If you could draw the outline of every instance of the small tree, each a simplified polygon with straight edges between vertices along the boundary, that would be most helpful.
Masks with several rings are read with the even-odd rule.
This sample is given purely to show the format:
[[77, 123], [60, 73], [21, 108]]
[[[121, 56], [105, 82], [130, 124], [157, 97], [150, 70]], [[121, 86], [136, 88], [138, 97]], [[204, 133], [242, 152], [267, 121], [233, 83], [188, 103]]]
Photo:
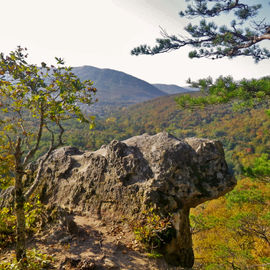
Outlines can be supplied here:
[[[19, 47], [6, 56], [1, 52], [0, 57], [0, 115], [1, 155], [8, 154], [12, 156], [15, 165], [9, 169], [12, 170], [15, 180], [15, 210], [17, 219], [16, 236], [16, 256], [17, 260], [22, 262], [22, 265], [26, 264], [25, 229], [24, 202], [31, 196], [38, 184], [43, 170], [44, 164], [54, 149], [62, 145], [64, 130], [62, 123], [71, 118], [77, 118], [83, 122], [89, 122], [82, 113], [80, 105], [85, 104], [90, 105], [92, 102], [92, 94], [97, 90], [92, 87], [92, 81], [88, 81], [81, 82], [72, 72], [71, 67], [64, 67], [64, 60], [56, 58], [57, 66], [52, 66], [48, 67], [45, 63], [41, 63], [41, 67], [27, 63], [27, 56], [26, 49]], [[39, 165], [35, 179], [31, 187], [26, 191], [24, 191], [23, 182], [23, 176], [27, 174], [26, 169], [39, 149], [45, 130], [50, 134], [50, 145], [45, 154], [40, 160]]]
[[[151, 48], [150, 46], [144, 45], [134, 48], [131, 52], [132, 55], [146, 54], [152, 55], [176, 50], [189, 45], [196, 49], [189, 53], [189, 58], [196, 58], [205, 57], [215, 59], [226, 57], [232, 58], [243, 55], [253, 57], [256, 62], [270, 58], [270, 51], [260, 45], [265, 40], [270, 40], [270, 23], [259, 17], [258, 11], [262, 6], [261, 4], [249, 5], [244, 3], [248, 1], [234, 0], [185, 0], [190, 3], [185, 11], [181, 11], [179, 15], [190, 19], [198, 17], [203, 18], [198, 25], [188, 24], [185, 28], [190, 37], [184, 37], [180, 35], [169, 35], [163, 28], [161, 32], [163, 38], [157, 38], [157, 45]], [[230, 26], [226, 25], [219, 26], [215, 23], [206, 19], [211, 18], [232, 12], [234, 10], [234, 18], [231, 22]]]

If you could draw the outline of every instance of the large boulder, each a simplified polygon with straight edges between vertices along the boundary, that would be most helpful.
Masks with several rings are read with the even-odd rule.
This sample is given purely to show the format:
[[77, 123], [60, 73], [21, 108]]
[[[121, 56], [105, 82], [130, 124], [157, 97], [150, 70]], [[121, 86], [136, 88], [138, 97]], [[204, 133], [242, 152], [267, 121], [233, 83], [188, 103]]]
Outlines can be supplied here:
[[148, 208], [154, 208], [157, 213], [163, 216], [171, 216], [175, 234], [166, 244], [162, 251], [169, 262], [175, 265], [180, 265], [184, 267], [192, 267], [194, 259], [189, 221], [189, 209], [199, 204], [223, 195], [232, 189], [235, 184], [235, 179], [229, 172], [225, 160], [222, 144], [218, 141], [205, 139], [191, 138], [180, 140], [164, 132], [152, 136], [145, 134], [131, 138], [122, 142], [114, 140], [109, 144], [94, 152], [88, 151], [84, 152], [72, 147], [65, 147], [55, 150], [47, 162], [43, 175], [43, 180], [39, 190], [43, 201], [47, 203], [57, 203], [59, 206], [88, 214], [96, 214], [101, 218], [115, 220], [126, 218], [139, 220]]

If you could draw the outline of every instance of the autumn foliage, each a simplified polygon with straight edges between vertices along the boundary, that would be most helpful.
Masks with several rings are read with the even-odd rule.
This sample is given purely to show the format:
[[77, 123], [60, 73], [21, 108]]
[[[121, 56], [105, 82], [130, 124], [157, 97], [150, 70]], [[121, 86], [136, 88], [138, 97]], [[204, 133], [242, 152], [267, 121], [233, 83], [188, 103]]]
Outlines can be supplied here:
[[265, 269], [261, 267], [270, 266], [270, 202], [270, 187], [269, 183], [263, 183], [255, 179], [244, 178], [239, 180], [236, 188], [224, 197], [201, 205], [192, 210], [190, 218], [193, 232], [194, 249], [197, 265], [203, 269], [246, 269], [247, 265], [255, 269]]

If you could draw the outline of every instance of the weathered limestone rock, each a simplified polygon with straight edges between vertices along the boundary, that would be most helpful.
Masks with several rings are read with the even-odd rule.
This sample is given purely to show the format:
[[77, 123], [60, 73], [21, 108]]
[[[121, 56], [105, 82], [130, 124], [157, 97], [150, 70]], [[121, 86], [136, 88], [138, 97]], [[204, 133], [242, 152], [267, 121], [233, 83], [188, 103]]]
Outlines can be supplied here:
[[94, 213], [103, 218], [118, 220], [124, 217], [132, 219], [139, 219], [144, 210], [153, 207], [162, 215], [172, 214], [175, 237], [165, 246], [163, 251], [168, 261], [172, 264], [190, 268], [194, 262], [189, 221], [189, 209], [205, 201], [213, 199], [225, 194], [235, 186], [235, 180], [228, 170], [224, 157], [223, 147], [220, 142], [206, 139], [191, 138], [184, 140], [180, 140], [167, 133], [160, 133], [153, 136], [146, 134], [134, 137], [124, 141], [113, 141], [109, 144], [94, 152], [82, 152], [72, 147], [65, 147], [55, 151], [47, 162], [43, 177], [43, 182], [40, 188], [42, 199], [46, 202], [56, 203], [60, 206], [87, 213]]

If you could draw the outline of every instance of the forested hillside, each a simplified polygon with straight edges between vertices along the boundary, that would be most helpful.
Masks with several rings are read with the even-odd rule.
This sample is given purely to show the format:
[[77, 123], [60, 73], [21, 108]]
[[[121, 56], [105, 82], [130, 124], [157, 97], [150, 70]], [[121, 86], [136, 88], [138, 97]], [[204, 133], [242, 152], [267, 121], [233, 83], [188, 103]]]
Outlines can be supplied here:
[[[215, 105], [199, 110], [193, 111], [180, 109], [175, 102], [175, 96], [166, 96], [111, 112], [105, 118], [97, 119], [95, 129], [90, 131], [86, 126], [83, 130], [82, 126], [74, 122], [69, 122], [67, 143], [83, 148], [96, 149], [103, 144], [107, 143], [114, 139], [122, 140], [135, 135], [146, 133], [153, 134], [165, 130], [179, 138], [191, 137], [194, 136], [208, 138], [216, 138], [222, 141], [226, 150], [226, 156], [231, 168], [234, 168], [239, 174], [241, 164], [246, 164], [249, 157], [262, 153], [270, 153], [270, 120], [262, 106], [256, 109], [246, 109], [234, 112], [231, 105]], [[193, 93], [194, 97], [199, 93]]]
[[[68, 142], [82, 148], [96, 149], [114, 139], [123, 139], [146, 132], [152, 134], [165, 130], [180, 138], [194, 136], [219, 139], [224, 144], [226, 158], [230, 168], [237, 175], [238, 184], [234, 191], [221, 198], [202, 205], [192, 211], [191, 216], [191, 223], [193, 230], [193, 236], [196, 264], [199, 269], [245, 269], [249, 265], [256, 269], [262, 269], [270, 263], [269, 245], [270, 237], [270, 227], [269, 204], [270, 194], [269, 177], [263, 177], [259, 179], [244, 177], [245, 171], [256, 170], [265, 175], [269, 175], [270, 133], [270, 118], [266, 113], [263, 105], [250, 109], [246, 108], [239, 111], [233, 111], [232, 105], [214, 105], [195, 111], [179, 109], [175, 101], [175, 96], [166, 96], [118, 110], [110, 113], [105, 119], [97, 119], [96, 128], [92, 130], [75, 128], [74, 123], [70, 123], [69, 130]], [[199, 93], [193, 93], [194, 97]]]

